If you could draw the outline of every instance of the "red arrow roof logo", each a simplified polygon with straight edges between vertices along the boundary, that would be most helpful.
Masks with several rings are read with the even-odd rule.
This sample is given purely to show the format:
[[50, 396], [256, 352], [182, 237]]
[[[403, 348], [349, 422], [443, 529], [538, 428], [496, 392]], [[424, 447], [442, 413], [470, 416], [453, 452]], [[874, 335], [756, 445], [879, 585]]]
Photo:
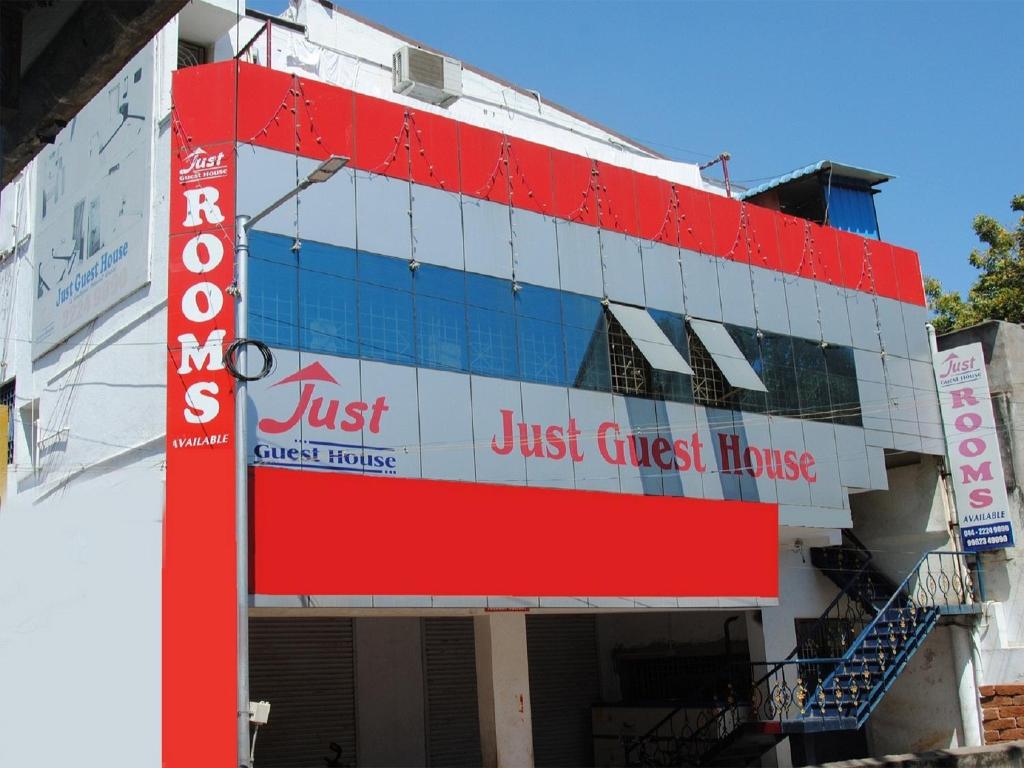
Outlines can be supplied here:
[[286, 377], [272, 386], [276, 386], [299, 381], [324, 381], [337, 384], [337, 380], [332, 376], [320, 362], [315, 362]]

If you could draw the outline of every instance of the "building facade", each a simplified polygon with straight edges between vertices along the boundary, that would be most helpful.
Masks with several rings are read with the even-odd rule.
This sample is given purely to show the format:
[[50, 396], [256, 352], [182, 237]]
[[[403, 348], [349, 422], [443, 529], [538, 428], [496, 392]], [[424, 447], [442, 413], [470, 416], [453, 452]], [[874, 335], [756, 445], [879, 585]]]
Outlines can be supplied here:
[[[62, 728], [87, 765], [234, 765], [239, 635], [248, 629], [250, 699], [271, 702], [270, 720], [257, 733], [254, 765], [611, 765], [747, 759], [782, 765], [886, 751], [977, 743], [981, 732], [971, 634], [982, 600], [973, 558], [956, 554], [955, 518], [942, 478], [945, 447], [917, 254], [878, 239], [872, 195], [887, 176], [831, 162], [810, 167], [735, 198], [692, 165], [666, 159], [573, 113], [339, 10], [304, 1], [276, 20], [210, 1], [187, 6], [3, 193], [3, 392], [11, 414], [10, 468], [0, 518], [0, 671], [16, 695], [2, 700], [0, 762], [32, 766], [51, 727], [54, 701], [89, 700]], [[248, 609], [237, 619], [235, 503], [244, 490], [248, 504]], [[242, 377], [247, 380], [243, 423], [234, 409]], [[933, 702], [908, 713], [906, 698]]]

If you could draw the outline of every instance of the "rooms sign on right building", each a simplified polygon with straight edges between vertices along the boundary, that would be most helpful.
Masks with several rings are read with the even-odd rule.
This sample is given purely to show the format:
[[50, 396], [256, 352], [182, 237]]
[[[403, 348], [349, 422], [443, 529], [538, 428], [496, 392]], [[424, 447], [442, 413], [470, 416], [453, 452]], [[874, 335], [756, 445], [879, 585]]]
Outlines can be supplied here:
[[992, 406], [981, 343], [973, 343], [935, 354], [934, 363], [950, 466], [964, 549], [974, 551], [1014, 547], [1014, 527], [1010, 513], [999, 447], [999, 437]]

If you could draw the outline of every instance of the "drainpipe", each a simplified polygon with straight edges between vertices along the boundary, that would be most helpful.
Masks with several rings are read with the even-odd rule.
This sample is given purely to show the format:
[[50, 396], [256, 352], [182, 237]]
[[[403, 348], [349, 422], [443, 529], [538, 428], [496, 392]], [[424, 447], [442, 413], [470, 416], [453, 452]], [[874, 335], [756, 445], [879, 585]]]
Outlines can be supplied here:
[[958, 675], [958, 693], [960, 712], [963, 729], [963, 746], [974, 747], [982, 745], [979, 699], [976, 672], [972, 649], [973, 643], [970, 629], [960, 625], [951, 625], [952, 645], [955, 669]]

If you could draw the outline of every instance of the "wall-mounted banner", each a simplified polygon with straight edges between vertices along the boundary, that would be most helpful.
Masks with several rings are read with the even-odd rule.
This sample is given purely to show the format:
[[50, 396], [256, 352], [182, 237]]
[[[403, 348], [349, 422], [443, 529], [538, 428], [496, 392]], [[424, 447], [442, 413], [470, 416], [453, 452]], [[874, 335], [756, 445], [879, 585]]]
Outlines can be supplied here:
[[[735, 428], [731, 417], [719, 427], [714, 423], [696, 424], [693, 413], [673, 431], [629, 423], [629, 415], [583, 409], [559, 414], [558, 405], [565, 403], [565, 390], [553, 387], [538, 391], [534, 419], [524, 418], [518, 385], [500, 397], [490, 397], [477, 385], [470, 404], [449, 403], [453, 420], [456, 409], [474, 413], [474, 431], [468, 447], [456, 432], [442, 443], [424, 441], [420, 431], [422, 402], [413, 368], [327, 355], [274, 349], [275, 368], [271, 375], [249, 385], [249, 460], [250, 465], [400, 477], [421, 477], [421, 467], [432, 459], [427, 453], [444, 454], [454, 462], [466, 447], [477, 465], [463, 477], [517, 484], [513, 471], [528, 462], [540, 484], [571, 489], [576, 471], [615, 477], [621, 470], [659, 479], [656, 494], [661, 494], [660, 476], [673, 475], [687, 479], [682, 496], [722, 498], [705, 492], [702, 477], [731, 479], [738, 490], [740, 478], [749, 488], [744, 500], [765, 501], [749, 492], [758, 483], [814, 486], [823, 482], [818, 456], [801, 442], [771, 444], [765, 429], [757, 438]], [[824, 477], [838, 477], [833, 467]]]
[[971, 551], [997, 549], [1014, 546], [1014, 530], [1007, 497], [996, 423], [994, 417], [982, 346], [979, 342], [935, 353], [933, 362], [937, 383], [952, 478], [964, 549]]
[[35, 220], [37, 266], [32, 325], [32, 357], [37, 358], [148, 281], [150, 200], [152, 195], [153, 84], [154, 43], [150, 43], [60, 132], [55, 143], [39, 155]]

